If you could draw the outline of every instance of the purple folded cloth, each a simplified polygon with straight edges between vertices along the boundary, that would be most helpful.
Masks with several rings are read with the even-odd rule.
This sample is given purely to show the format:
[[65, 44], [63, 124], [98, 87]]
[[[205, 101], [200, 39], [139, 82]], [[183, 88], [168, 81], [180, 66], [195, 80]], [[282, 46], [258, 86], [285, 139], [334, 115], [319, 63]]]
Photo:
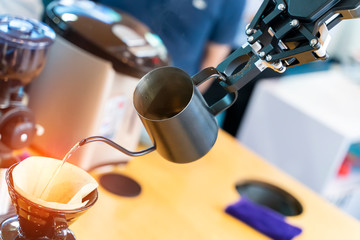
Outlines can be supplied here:
[[253, 202], [244, 196], [239, 200], [239, 201], [235, 203], [228, 206], [225, 210], [225, 212], [238, 219], [262, 233], [275, 240], [287, 240], [292, 239], [303, 231], [299, 228], [291, 225], [285, 222], [285, 217], [271, 209]]

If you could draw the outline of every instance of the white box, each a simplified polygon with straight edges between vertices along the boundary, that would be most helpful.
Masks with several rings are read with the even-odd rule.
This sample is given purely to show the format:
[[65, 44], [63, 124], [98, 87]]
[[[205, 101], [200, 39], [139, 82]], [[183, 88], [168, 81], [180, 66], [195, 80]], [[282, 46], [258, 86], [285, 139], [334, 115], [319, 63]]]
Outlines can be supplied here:
[[257, 85], [245, 115], [243, 123], [237, 135], [240, 141], [262, 157], [296, 178], [317, 192], [323, 191], [327, 183], [336, 176], [339, 167], [344, 159], [351, 143], [360, 141], [360, 86], [347, 77], [341, 69], [331, 69], [333, 70], [307, 74], [293, 75], [287, 76], [280, 79], [264, 80]]

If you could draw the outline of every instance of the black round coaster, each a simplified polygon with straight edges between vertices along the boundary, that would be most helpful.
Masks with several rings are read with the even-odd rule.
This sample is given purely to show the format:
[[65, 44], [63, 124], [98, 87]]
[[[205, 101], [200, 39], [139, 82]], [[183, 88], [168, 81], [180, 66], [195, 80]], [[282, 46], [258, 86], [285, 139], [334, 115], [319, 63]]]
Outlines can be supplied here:
[[101, 174], [99, 181], [101, 186], [108, 191], [119, 196], [129, 197], [133, 197], [138, 196], [141, 192], [141, 187], [136, 181], [131, 178], [121, 174], [115, 173], [107, 173], [102, 175]]

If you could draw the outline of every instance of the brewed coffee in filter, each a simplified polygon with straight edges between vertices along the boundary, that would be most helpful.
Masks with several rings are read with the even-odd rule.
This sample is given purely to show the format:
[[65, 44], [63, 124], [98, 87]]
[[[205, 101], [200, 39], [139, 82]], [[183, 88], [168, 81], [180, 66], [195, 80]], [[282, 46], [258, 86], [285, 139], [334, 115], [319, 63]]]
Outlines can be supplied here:
[[[55, 209], [75, 209], [86, 205], [86, 203], [81, 200], [98, 187], [98, 184], [92, 176], [82, 169], [66, 161], [61, 167], [62, 161], [56, 159], [43, 157], [29, 157], [15, 167], [12, 174], [15, 190], [28, 199], [43, 206]], [[56, 172], [56, 176], [53, 180], [52, 178]]]

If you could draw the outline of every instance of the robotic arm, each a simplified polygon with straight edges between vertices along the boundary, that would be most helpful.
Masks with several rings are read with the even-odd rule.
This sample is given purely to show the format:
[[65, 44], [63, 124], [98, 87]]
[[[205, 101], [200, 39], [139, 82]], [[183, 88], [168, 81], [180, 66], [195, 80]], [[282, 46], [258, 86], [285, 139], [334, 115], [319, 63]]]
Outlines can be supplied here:
[[[216, 67], [215, 71], [219, 72], [222, 77], [216, 79], [220, 84], [228, 93], [235, 93], [250, 81], [267, 68], [271, 68], [275, 71], [282, 73], [288, 68], [314, 61], [327, 59], [327, 48], [330, 38], [328, 31], [344, 19], [360, 18], [360, 0], [264, 0], [262, 4], [251, 22], [246, 28], [247, 42], [243, 46], [234, 52]], [[200, 79], [203, 71], [209, 71], [209, 69], [205, 69], [195, 76]], [[236, 101], [233, 97], [231, 101]]]
[[[287, 68], [318, 60], [327, 58], [326, 49], [330, 40], [328, 30], [344, 19], [348, 19], [360, 17], [360, 0], [263, 0], [262, 4], [251, 23], [247, 27], [246, 32], [248, 39], [247, 43], [234, 52], [215, 68], [211, 67], [204, 69], [192, 77], [192, 83], [196, 86], [211, 78], [215, 78], [220, 85], [226, 90], [226, 95], [209, 107], [205, 108], [198, 91], [194, 91], [192, 87], [184, 91], [177, 91], [179, 84], [174, 88], [178, 94], [174, 97], [165, 82], [169, 78], [172, 84], [174, 79], [180, 80], [179, 83], [187, 82], [189, 76], [178, 69], [170, 67], [155, 69], [142, 79], [148, 81], [137, 87], [138, 91], [134, 95], [134, 106], [142, 111], [140, 115], [155, 145], [139, 152], [128, 151], [110, 140], [100, 136], [95, 136], [84, 139], [78, 144], [81, 146], [89, 142], [102, 141], [130, 156], [141, 156], [156, 149], [168, 160], [179, 163], [191, 162], [205, 155], [213, 145], [217, 136], [217, 124], [213, 116], [228, 108], [236, 99], [238, 90], [267, 68], [283, 73]], [[157, 116], [154, 120], [149, 112]], [[190, 96], [194, 101], [186, 99]], [[150, 108], [156, 104], [156, 108]], [[183, 142], [187, 144], [178, 144]]]

